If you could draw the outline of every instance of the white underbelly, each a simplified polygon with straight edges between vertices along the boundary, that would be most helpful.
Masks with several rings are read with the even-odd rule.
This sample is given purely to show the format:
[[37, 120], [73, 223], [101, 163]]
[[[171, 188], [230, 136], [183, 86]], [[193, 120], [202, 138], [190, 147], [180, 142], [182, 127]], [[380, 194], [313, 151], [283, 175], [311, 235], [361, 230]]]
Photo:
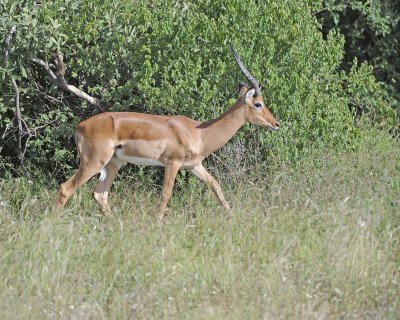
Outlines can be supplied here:
[[118, 149], [117, 148], [114, 155], [116, 159], [122, 162], [126, 163], [130, 163], [138, 165], [142, 165], [159, 166], [164, 166], [162, 162], [158, 160], [149, 158], [132, 156], [128, 156], [122, 153], [122, 150]]

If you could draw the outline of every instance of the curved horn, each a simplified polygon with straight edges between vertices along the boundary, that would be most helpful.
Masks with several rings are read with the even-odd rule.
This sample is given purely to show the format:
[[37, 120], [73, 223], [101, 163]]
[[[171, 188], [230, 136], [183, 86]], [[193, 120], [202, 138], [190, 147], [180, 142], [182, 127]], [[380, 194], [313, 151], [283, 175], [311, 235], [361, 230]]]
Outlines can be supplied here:
[[233, 48], [231, 44], [228, 44], [230, 50], [238, 65], [240, 69], [243, 74], [255, 89], [255, 96], [261, 95], [260, 94], [261, 90], [257, 81], [251, 74], [243, 64], [240, 59], [239, 57]]

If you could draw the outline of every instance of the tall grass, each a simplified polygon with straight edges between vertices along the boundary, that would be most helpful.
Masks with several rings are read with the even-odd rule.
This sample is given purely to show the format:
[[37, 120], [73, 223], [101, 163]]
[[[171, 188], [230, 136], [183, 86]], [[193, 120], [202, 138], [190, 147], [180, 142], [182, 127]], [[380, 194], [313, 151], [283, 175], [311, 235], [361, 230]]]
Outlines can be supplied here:
[[[83, 187], [71, 200], [62, 216], [55, 214], [50, 207], [56, 191], [23, 179], [0, 182], [0, 319], [160, 319], [367, 319], [400, 318], [400, 254], [400, 146], [383, 136], [380, 140], [365, 141], [358, 151], [343, 153], [313, 151], [300, 163], [271, 172], [258, 167], [250, 180], [244, 175], [240, 183], [229, 184], [229, 177], [222, 178], [226, 196], [234, 207], [234, 218], [227, 220], [208, 188], [192, 180], [179, 182], [162, 226], [158, 225], [155, 213], [158, 202], [159, 188], [148, 184], [144, 187], [133, 178], [122, 177], [116, 182], [110, 200], [115, 212], [111, 218], [102, 218], [90, 196], [90, 186]], [[220, 167], [214, 173], [221, 176], [224, 169]]]

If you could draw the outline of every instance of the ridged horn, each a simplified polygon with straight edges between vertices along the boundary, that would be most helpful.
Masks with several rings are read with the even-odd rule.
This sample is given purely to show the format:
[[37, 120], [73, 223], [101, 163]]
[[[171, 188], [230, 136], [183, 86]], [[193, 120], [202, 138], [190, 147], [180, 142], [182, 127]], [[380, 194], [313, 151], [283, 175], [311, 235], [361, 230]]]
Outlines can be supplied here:
[[240, 69], [243, 74], [251, 84], [255, 90], [255, 96], [256, 96], [260, 95], [261, 91], [261, 90], [257, 81], [248, 70], [241, 61], [239, 57], [233, 48], [231, 44], [228, 44], [230, 50], [232, 54], [236, 61], [236, 62]]

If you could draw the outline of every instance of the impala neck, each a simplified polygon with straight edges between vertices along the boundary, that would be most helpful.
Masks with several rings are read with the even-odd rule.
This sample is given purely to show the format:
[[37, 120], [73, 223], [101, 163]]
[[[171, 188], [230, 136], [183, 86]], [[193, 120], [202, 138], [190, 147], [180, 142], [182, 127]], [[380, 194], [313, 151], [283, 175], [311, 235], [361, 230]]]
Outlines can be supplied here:
[[213, 120], [202, 123], [199, 127], [202, 131], [202, 139], [204, 147], [204, 153], [206, 156], [217, 150], [227, 143], [238, 130], [243, 126], [246, 121], [244, 113], [243, 103], [236, 103], [229, 108], [226, 112], [217, 118]]

